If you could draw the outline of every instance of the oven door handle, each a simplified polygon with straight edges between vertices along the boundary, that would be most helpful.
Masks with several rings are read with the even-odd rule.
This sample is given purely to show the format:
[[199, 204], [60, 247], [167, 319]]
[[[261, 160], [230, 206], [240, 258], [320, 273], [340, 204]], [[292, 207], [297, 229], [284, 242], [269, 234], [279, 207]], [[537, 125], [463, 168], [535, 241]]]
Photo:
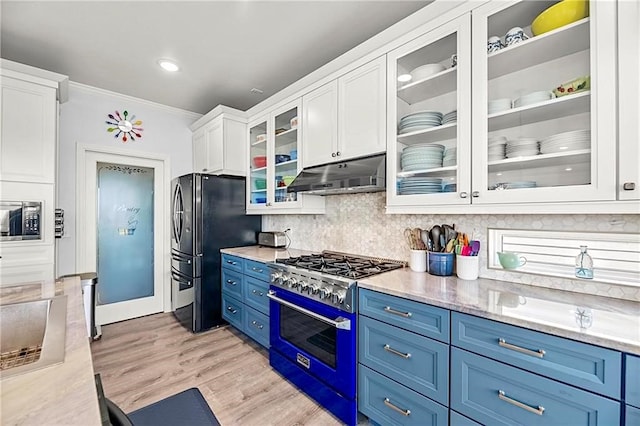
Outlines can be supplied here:
[[282, 299], [276, 296], [276, 292], [272, 290], [269, 290], [267, 297], [272, 300], [311, 317], [318, 320], [328, 324], [338, 329], [347, 330], [351, 330], [351, 322], [348, 318], [339, 317], [335, 320], [330, 319], [316, 313], [307, 309], [300, 307], [292, 303]]

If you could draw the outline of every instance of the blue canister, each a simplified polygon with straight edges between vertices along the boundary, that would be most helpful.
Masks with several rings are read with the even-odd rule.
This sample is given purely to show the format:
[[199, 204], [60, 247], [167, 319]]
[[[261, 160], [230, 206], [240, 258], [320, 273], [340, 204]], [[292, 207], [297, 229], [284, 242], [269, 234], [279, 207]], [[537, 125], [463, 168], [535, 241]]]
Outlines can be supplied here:
[[434, 252], [429, 251], [428, 254], [428, 272], [433, 275], [442, 276], [449, 276], [453, 275], [455, 255], [454, 253]]

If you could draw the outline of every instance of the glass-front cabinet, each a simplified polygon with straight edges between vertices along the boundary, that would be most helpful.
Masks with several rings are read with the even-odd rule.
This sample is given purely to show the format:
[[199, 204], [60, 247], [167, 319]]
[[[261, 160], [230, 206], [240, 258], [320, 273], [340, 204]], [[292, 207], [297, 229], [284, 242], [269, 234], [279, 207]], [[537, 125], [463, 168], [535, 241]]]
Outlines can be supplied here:
[[470, 46], [471, 16], [467, 14], [436, 29], [388, 53], [387, 58], [387, 98], [388, 102], [387, 143], [387, 208], [389, 212], [400, 211], [407, 206], [450, 204], [469, 204], [471, 184], [471, 65]]
[[306, 213], [305, 208], [311, 213], [324, 213], [324, 200], [317, 197], [307, 197], [294, 193], [288, 193], [287, 188], [302, 169], [298, 157], [301, 128], [299, 124], [300, 101], [296, 101], [281, 107], [262, 117], [250, 122], [248, 127], [249, 149], [249, 172], [247, 182], [247, 213], [263, 214], [274, 213]]
[[[616, 165], [615, 2], [600, 1], [580, 2], [515, 1], [488, 3], [473, 11], [472, 57], [473, 117], [472, 146], [472, 204], [595, 201], [614, 200], [616, 195]], [[547, 21], [535, 20], [539, 15], [554, 4], [564, 7], [585, 5], [582, 19], [556, 28]]]

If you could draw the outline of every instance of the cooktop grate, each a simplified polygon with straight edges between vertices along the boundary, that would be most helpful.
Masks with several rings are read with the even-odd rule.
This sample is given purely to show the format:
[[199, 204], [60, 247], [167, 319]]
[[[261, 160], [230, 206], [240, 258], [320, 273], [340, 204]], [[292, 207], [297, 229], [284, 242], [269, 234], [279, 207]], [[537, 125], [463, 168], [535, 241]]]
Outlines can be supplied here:
[[387, 259], [352, 255], [343, 253], [327, 251], [321, 253], [275, 260], [279, 263], [300, 268], [344, 277], [352, 279], [360, 279], [407, 266], [405, 262]]
[[28, 364], [38, 361], [40, 357], [42, 349], [42, 345], [34, 345], [29, 347], [28, 347], [6, 352], [0, 354], [0, 370], [3, 370]]

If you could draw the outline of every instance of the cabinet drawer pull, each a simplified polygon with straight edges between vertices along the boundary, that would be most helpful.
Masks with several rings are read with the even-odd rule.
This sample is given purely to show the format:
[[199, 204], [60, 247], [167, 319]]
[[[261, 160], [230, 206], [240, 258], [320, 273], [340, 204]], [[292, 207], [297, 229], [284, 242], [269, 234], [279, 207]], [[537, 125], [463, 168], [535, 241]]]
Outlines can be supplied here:
[[227, 260], [226, 262], [229, 264], [233, 265], [237, 265], [237, 262], [235, 261]]
[[384, 309], [384, 311], [390, 313], [408, 318], [412, 317], [412, 313], [408, 312], [403, 312], [395, 310], [388, 306], [387, 305]]
[[264, 327], [263, 325], [258, 323], [257, 321], [253, 320], [252, 323], [253, 326], [259, 329], [263, 329]]
[[499, 343], [498, 341], [499, 346], [512, 350], [520, 352], [534, 357], [543, 358], [546, 353], [544, 350], [540, 349], [535, 351], [511, 344], [506, 342], [504, 338], [499, 338]]
[[256, 290], [257, 289], [253, 289], [252, 292], [254, 294], [258, 294], [260, 296], [264, 296], [264, 293]]
[[237, 285], [237, 282], [229, 279], [225, 282], [227, 282], [227, 284], [229, 284], [233, 286]]
[[263, 273], [264, 272], [263, 269], [258, 268], [254, 267], [252, 267], [252, 270], [259, 273]]
[[384, 347], [385, 350], [393, 354], [397, 355], [406, 359], [408, 359], [412, 356], [411, 355], [410, 353], [403, 353], [396, 350], [392, 348], [387, 344], [385, 344]]
[[233, 314], [236, 314], [237, 312], [238, 311], [230, 306], [229, 307], [228, 305], [227, 310]]
[[404, 410], [400, 408], [394, 404], [388, 399], [390, 398], [385, 398], [384, 400], [384, 404], [392, 409], [405, 416], [409, 416], [411, 413], [411, 411], [407, 409], [408, 410]]
[[508, 397], [503, 390], [498, 390], [498, 397], [502, 400], [523, 409], [530, 412], [542, 416], [545, 408], [541, 406], [534, 408], [528, 405]]

